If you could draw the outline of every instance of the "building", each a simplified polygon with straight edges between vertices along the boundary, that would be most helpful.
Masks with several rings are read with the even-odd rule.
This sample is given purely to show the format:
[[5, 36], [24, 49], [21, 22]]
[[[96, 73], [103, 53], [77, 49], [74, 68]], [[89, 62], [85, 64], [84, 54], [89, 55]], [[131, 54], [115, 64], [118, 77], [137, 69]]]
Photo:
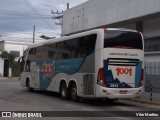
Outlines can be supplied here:
[[[4, 61], [0, 56], [0, 67], [1, 65], [0, 70], [0, 76], [3, 76], [4, 72], [3, 73], [4, 69]], [[4, 50], [4, 40], [3, 40], [1, 41], [0, 42], [0, 55]]]
[[69, 35], [83, 31], [90, 30], [90, 29], [106, 27], [117, 28], [123, 28], [134, 29], [142, 32], [144, 36], [145, 44], [145, 68], [146, 66], [145, 72], [147, 77], [150, 84], [154, 84], [154, 86], [160, 86], [160, 82], [158, 81], [160, 78], [160, 0], [89, 0], [89, 1], [74, 7], [66, 11], [64, 11], [63, 16], [63, 21], [62, 34], [65, 35]]
[[[0, 55], [3, 51], [7, 51], [7, 52], [15, 55], [17, 59], [17, 61], [19, 57], [23, 55], [23, 50], [28, 46], [26, 45], [19, 45], [5, 42], [5, 40], [1, 40], [0, 43]], [[12, 72], [10, 67], [9, 66], [9, 61], [6, 59], [2, 59], [0, 56], [0, 67], [1, 65], [0, 70], [0, 77], [10, 77], [12, 76]]]

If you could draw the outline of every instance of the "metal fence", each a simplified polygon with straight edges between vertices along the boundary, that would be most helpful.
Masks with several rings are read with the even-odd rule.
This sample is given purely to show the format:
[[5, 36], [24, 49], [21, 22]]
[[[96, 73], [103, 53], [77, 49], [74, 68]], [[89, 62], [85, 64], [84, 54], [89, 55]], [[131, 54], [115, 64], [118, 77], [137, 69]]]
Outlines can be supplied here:
[[160, 93], [160, 62], [146, 62], [145, 65], [145, 75], [144, 86], [144, 90], [147, 92]]

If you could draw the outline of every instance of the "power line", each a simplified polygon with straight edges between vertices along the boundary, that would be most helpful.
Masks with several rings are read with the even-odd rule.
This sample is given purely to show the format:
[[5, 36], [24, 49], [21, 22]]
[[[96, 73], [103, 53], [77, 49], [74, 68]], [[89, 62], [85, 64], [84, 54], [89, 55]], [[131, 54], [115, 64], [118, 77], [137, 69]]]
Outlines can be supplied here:
[[47, 20], [43, 19], [43, 18], [39, 12], [33, 7], [32, 6], [27, 0], [24, 0], [30, 7], [34, 12], [35, 10], [35, 14], [36, 13], [44, 20], [47, 25], [51, 28], [59, 35], [60, 35], [56, 30], [56, 29], [49, 24]]
[[[3, 36], [0, 38], [17, 38], [28, 39], [32, 39], [32, 36], [28, 37], [30, 36], [25, 37], [19, 36]], [[39, 38], [41, 36], [34, 36]]]
[[0, 28], [9, 29], [20, 31], [26, 31], [26, 29], [20, 28], [15, 27], [5, 26], [0, 25]]
[[[4, 10], [0, 10], [0, 14], [2, 14], [7, 15], [5, 14], [9, 15], [13, 15], [26, 16], [39, 16], [36, 14], [32, 14], [24, 12], [20, 12], [12, 11]], [[43, 15], [41, 16], [45, 16], [49, 17], [49, 15]]]
[[65, 4], [68, 3], [62, 0], [60, 0], [62, 4]]
[[[52, 10], [52, 8], [51, 4], [49, 3], [53, 3], [49, 0], [46, 1], [48, 1], [48, 5], [51, 10]], [[53, 8], [56, 10], [58, 10], [54, 5]]]
[[[13, 32], [12, 30], [22, 31], [21, 30], [13, 29], [13, 28], [5, 28], [5, 27], [1, 27], [1, 29], [0, 30], [3, 30], [3, 31], [12, 31]], [[22, 34], [29, 34], [32, 35], [31, 33], [27, 32], [24, 33], [24, 32]], [[12, 29], [12, 30], [11, 30]]]
[[[1, 24], [0, 25], [1, 28], [10, 29], [10, 28], [15, 30], [24, 31], [31, 29], [33, 28], [29, 27], [25, 27], [15, 26], [11, 25]], [[41, 30], [36, 30], [36, 33], [42, 33], [43, 34], [54, 33], [50, 31], [49, 33], [49, 31], [45, 32], [44, 33], [44, 29], [43, 31]]]
[[[20, 42], [29, 43], [33, 43], [33, 42], [32, 38], [21, 38], [13, 39], [15, 38], [11, 39], [13, 38], [8, 39], [4, 38], [1, 38], [1, 39], [7, 42], [16, 42], [16, 43]], [[37, 38], [36, 37], [35, 42], [43, 42], [44, 40], [45, 39]], [[6, 40], [4, 40], [4, 39], [5, 39]]]
[[[0, 17], [0, 19], [44, 19], [42, 20], [49, 19], [53, 19], [50, 17], [45, 17], [41, 18], [35, 17], [27, 17], [29, 18], [23, 17]], [[52, 29], [53, 29], [53, 28], [52, 27]]]
[[33, 29], [30, 27], [24, 27], [20, 26], [10, 25], [6, 24], [8, 25], [4, 24], [0, 24], [0, 26], [9, 27], [22, 29], [24, 30], [29, 29]]

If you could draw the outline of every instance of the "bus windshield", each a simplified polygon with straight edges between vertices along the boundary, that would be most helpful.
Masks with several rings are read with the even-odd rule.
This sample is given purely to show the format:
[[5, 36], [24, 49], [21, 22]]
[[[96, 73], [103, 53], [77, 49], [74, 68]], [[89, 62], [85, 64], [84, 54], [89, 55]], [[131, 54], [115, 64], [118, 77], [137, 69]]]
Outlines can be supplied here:
[[124, 31], [112, 30], [107, 30], [109, 31], [105, 31], [104, 38], [104, 48], [122, 48], [126, 49], [124, 48], [129, 49], [138, 49], [143, 50], [143, 46], [141, 34], [137, 32]]

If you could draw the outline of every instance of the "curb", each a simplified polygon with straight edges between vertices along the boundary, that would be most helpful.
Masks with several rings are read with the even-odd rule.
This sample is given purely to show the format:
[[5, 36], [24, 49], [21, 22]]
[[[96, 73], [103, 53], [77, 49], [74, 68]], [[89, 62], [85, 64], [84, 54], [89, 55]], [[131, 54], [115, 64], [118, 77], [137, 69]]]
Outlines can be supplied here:
[[0, 77], [0, 80], [13, 79], [14, 80], [15, 79], [19, 79], [19, 77]]
[[156, 102], [144, 100], [137, 99], [131, 98], [132, 99], [128, 99], [126, 100], [133, 101], [145, 104], [149, 104], [156, 105], [160, 105], [160, 102]]

